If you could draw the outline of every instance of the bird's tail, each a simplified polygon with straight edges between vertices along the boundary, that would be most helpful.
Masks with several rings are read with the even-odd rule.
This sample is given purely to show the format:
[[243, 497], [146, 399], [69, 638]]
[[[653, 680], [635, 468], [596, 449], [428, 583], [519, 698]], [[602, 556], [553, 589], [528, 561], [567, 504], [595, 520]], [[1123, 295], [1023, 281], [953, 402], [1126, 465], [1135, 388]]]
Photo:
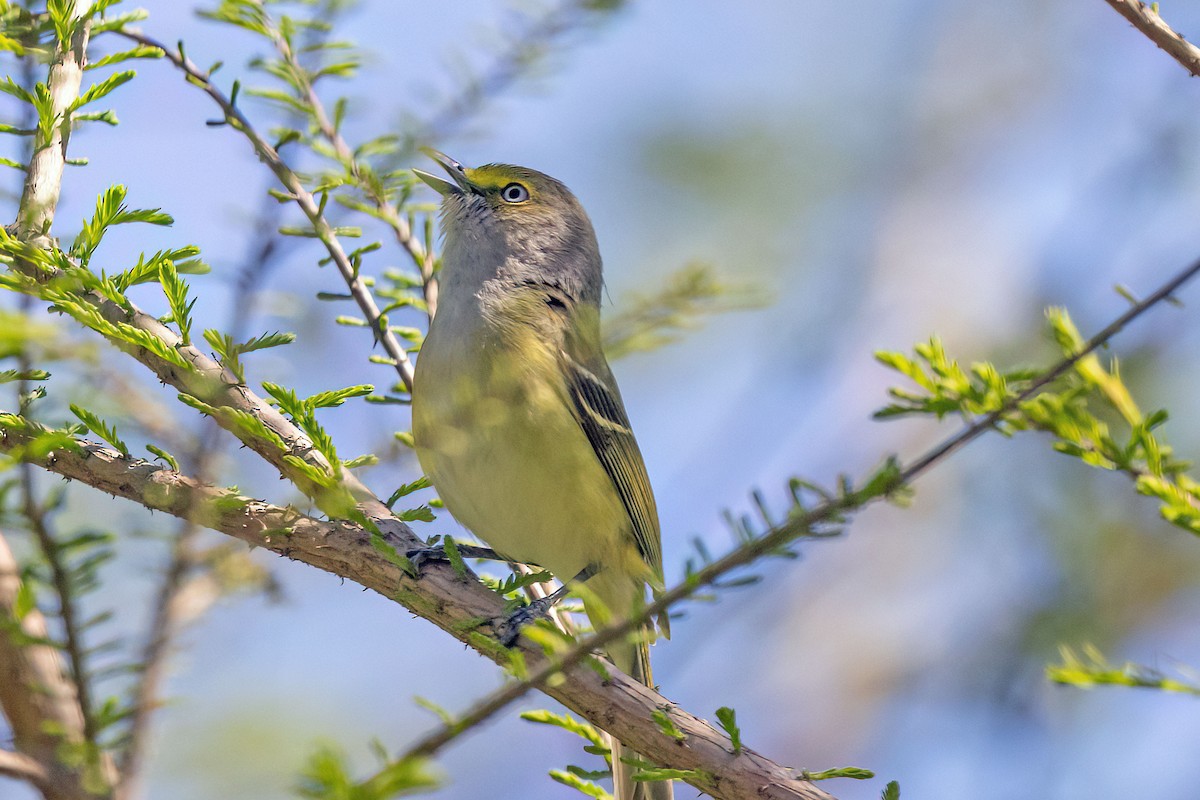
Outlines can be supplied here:
[[[634, 781], [632, 777], [638, 768], [622, 761], [622, 755], [632, 760], [641, 760], [636, 753], [623, 752], [625, 747], [614, 737], [610, 736], [611, 755], [614, 786], [614, 800], [673, 800], [673, 790], [671, 781]], [[644, 635], [637, 642], [621, 643], [610, 646], [607, 654], [617, 667], [647, 686], [653, 687], [648, 640]]]

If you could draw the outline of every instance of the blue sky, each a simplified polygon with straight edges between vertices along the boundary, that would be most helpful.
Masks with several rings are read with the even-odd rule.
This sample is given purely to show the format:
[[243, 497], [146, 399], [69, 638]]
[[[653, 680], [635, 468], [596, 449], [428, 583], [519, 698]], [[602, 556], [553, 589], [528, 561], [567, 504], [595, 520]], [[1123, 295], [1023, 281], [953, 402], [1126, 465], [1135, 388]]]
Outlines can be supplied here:
[[[668, 573], [679, 575], [693, 536], [726, 548], [721, 511], [747, 512], [753, 487], [778, 504], [791, 474], [830, 484], [838, 473], [861, 475], [892, 452], [908, 459], [954, 429], [954, 422], [871, 422], [894, 380], [871, 356], [939, 334], [961, 360], [1043, 365], [1055, 356], [1039, 329], [1045, 305], [1065, 304], [1086, 333], [1125, 310], [1114, 283], [1143, 295], [1200, 252], [1197, 83], [1101, 2], [747, 4], [637, 1], [548, 60], [538, 77], [489, 104], [475, 125], [438, 146], [465, 163], [520, 162], [565, 180], [589, 209], [602, 246], [613, 307], [690, 260], [710, 261], [726, 279], [756, 286], [771, 304], [715, 319], [680, 343], [614, 364], [660, 502]], [[1080, 798], [1134, 793], [1166, 800], [1192, 798], [1200, 769], [1180, 748], [1200, 732], [1188, 700], [1120, 690], [1086, 692], [1049, 686], [1041, 672], [1059, 644], [1097, 639], [1115, 661], [1200, 665], [1200, 638], [1194, 630], [1196, 542], [1166, 526], [1120, 477], [1087, 471], [1033, 437], [979, 442], [918, 484], [914, 507], [870, 509], [840, 539], [803, 546], [803, 560], [762, 564], [763, 583], [690, 607], [654, 656], [664, 693], [700, 716], [733, 705], [749, 744], [780, 762], [814, 770], [850, 764], [877, 770], [880, 780], [829, 786], [840, 799], [875, 798], [889, 778], [918, 798]], [[260, 554], [283, 581], [286, 601], [225, 600], [187, 635], [174, 669], [149, 789], [154, 798], [282, 797], [314, 740], [330, 738], [361, 759], [372, 736], [396, 751], [436, 721], [411, 701], [416, 694], [458, 710], [501, 680], [494, 667], [392, 604], [324, 575]], [[233, 130], [205, 127], [215, 108], [164, 63], [142, 63], [137, 80], [113, 96], [121, 127], [81, 131], [72, 146], [92, 163], [67, 175], [59, 235], [70, 235], [105, 185], [126, 182], [133, 205], [161, 206], [178, 220], [170, 231], [128, 231], [104, 246], [114, 263], [169, 244], [198, 243], [214, 272], [196, 283], [200, 313], [219, 326], [232, 271], [248, 249], [247, 215], [259, 207], [268, 176]], [[351, 140], [382, 134], [434, 107], [452, 86], [454, 63], [487, 64], [495, 28], [519, 19], [510, 4], [473, 0], [456, 3], [368, 2], [347, 19], [343, 34], [371, 53], [359, 78], [338, 87], [351, 98]], [[369, 362], [366, 334], [330, 324], [338, 310], [311, 298], [338, 285], [313, 248], [301, 247], [272, 279], [255, 329], [296, 329], [298, 344], [254, 358], [251, 379], [289, 381], [303, 391], [391, 378]], [[508, 715], [447, 751], [441, 763], [455, 777], [440, 797], [478, 797], [501, 780], [514, 797], [572, 797], [543, 773], [583, 758], [572, 741]], [[1172, 407], [1167, 434], [1185, 454], [1200, 447], [1200, 429], [1191, 419], [1200, 335], [1189, 289], [1186, 309], [1160, 308], [1114, 343], [1147, 407]], [[145, 32], [167, 43], [183, 39], [196, 62], [222, 61], [227, 86], [258, 46], [250, 37], [195, 18], [191, 4], [149, 2]], [[369, 451], [406, 422], [403, 413], [367, 408], [328, 416], [342, 453]], [[140, 607], [161, 550], [141, 539], [126, 546], [110, 597], [123, 607]], [[221, 480], [264, 495], [280, 491], [265, 469], [231, 470]], [[406, 461], [367, 474], [379, 494], [416, 474]], [[1200, 12], [1169, 8], [1178, 30], [1197, 31]], [[404, 263], [400, 253], [385, 249], [369, 269]], [[72, 508], [94, 516], [93, 499], [79, 494]]]

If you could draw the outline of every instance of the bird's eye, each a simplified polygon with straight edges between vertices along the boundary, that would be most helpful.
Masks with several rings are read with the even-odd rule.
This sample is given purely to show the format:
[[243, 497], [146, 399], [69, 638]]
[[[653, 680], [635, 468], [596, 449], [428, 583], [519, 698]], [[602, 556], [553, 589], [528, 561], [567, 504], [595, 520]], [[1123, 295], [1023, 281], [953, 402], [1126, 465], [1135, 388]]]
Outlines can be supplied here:
[[503, 188], [500, 193], [501, 197], [505, 202], [512, 203], [519, 203], [527, 201], [530, 197], [528, 189], [524, 186], [518, 183], [510, 183]]

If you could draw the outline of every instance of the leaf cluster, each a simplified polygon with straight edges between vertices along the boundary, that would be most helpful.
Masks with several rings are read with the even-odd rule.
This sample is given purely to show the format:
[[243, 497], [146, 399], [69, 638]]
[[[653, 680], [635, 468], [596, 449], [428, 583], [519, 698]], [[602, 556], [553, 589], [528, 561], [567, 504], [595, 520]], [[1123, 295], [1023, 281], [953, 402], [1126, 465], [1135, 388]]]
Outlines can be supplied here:
[[1091, 688], [1104, 685], [1115, 685], [1139, 688], [1147, 688], [1196, 696], [1200, 696], [1200, 683], [1168, 677], [1158, 670], [1130, 662], [1120, 665], [1111, 664], [1098, 649], [1090, 645], [1085, 645], [1081, 652], [1066, 646], [1060, 647], [1060, 663], [1046, 667], [1047, 678], [1057, 683], [1084, 688]]
[[1162, 427], [1169, 417], [1164, 409], [1145, 414], [1140, 410], [1122, 376], [1116, 357], [1105, 366], [1094, 352], [1081, 356], [1085, 342], [1065, 310], [1053, 307], [1046, 312], [1049, 333], [1066, 358], [1076, 358], [1072, 368], [1028, 398], [1019, 400], [1042, 373], [1024, 368], [1005, 372], [988, 362], [973, 363], [967, 371], [947, 355], [942, 343], [935, 338], [915, 347], [912, 356], [894, 352], [876, 353], [879, 362], [909, 378], [917, 388], [892, 388], [888, 393], [898, 401], [878, 411], [876, 417], [884, 420], [909, 415], [927, 415], [941, 418], [951, 413], [970, 419], [997, 414], [996, 429], [1007, 435], [1031, 429], [1052, 435], [1054, 449], [1095, 468], [1121, 472], [1132, 478], [1138, 493], [1158, 499], [1160, 514], [1173, 525], [1200, 535], [1200, 483], [1189, 473], [1190, 463], [1174, 457], [1172, 448], [1162, 437]]

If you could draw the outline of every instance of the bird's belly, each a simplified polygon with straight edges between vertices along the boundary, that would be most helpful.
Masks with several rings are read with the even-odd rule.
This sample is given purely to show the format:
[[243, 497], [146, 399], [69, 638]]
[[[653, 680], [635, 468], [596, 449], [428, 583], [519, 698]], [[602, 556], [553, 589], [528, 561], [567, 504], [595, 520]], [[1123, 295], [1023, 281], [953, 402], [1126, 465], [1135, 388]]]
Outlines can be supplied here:
[[498, 381], [494, 379], [464, 391], [445, 391], [451, 385], [422, 385], [413, 406], [413, 428], [419, 460], [449, 511], [467, 528], [507, 558], [541, 565], [561, 580], [568, 580], [588, 566], [624, 562], [630, 539], [626, 514], [614, 487], [562, 397], [552, 387], [529, 382], [527, 377], [519, 381]]

